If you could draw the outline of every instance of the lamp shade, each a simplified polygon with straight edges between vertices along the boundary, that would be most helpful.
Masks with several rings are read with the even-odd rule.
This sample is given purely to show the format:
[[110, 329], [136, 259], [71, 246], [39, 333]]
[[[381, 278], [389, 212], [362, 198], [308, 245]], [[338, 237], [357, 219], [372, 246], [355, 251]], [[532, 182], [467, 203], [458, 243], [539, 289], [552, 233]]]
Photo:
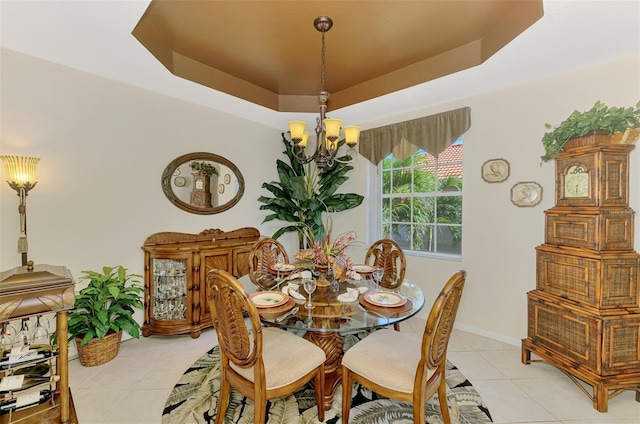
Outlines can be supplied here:
[[4, 162], [7, 181], [19, 187], [32, 186], [36, 184], [37, 180], [37, 165], [40, 159], [40, 158], [21, 156], [12, 156], [2, 155], [0, 158]]
[[361, 127], [355, 126], [348, 126], [343, 128], [345, 135], [345, 140], [347, 144], [351, 147], [355, 146], [357, 143], [359, 138], [360, 128]]
[[306, 122], [302, 121], [290, 121], [288, 124], [290, 132], [291, 139], [300, 141], [303, 137], [304, 130], [306, 126]]
[[333, 141], [339, 137], [340, 128], [343, 121], [339, 119], [329, 118], [325, 118], [323, 122], [325, 126], [326, 137], [331, 140], [333, 137]]
[[301, 140], [298, 144], [298, 146], [302, 147], [306, 147], [308, 142], [308, 139], [310, 135], [310, 132], [304, 130], [303, 135]]

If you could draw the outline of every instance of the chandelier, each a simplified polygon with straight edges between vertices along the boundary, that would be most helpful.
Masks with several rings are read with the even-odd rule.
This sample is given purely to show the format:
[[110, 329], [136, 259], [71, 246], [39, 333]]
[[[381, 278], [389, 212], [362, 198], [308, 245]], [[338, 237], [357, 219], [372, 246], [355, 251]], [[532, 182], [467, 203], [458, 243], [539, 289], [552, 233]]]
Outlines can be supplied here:
[[345, 142], [349, 148], [347, 152], [351, 159], [341, 159], [336, 157], [338, 152], [341, 127], [343, 120], [326, 117], [327, 101], [330, 95], [325, 89], [325, 33], [333, 27], [333, 20], [329, 17], [321, 16], [314, 19], [314, 26], [322, 35], [321, 64], [321, 86], [318, 96], [320, 115], [316, 120], [316, 126], [315, 130], [316, 138], [315, 151], [307, 156], [306, 149], [310, 132], [305, 130], [306, 122], [300, 121], [292, 121], [288, 122], [293, 154], [299, 163], [304, 164], [314, 161], [321, 172], [326, 166], [333, 166], [334, 162], [349, 163], [357, 156], [357, 152], [354, 148], [358, 142], [360, 127], [354, 126], [342, 127]]

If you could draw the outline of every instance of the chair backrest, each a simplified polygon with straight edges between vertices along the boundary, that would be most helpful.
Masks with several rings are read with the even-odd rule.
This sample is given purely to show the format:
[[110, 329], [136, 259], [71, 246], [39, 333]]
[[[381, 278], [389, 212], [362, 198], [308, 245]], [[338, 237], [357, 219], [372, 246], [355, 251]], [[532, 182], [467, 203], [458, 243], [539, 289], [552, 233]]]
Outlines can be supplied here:
[[446, 353], [449, 341], [453, 328], [464, 286], [466, 278], [466, 271], [460, 270], [453, 275], [444, 286], [438, 297], [434, 302], [427, 320], [422, 340], [422, 359], [428, 368], [433, 369], [445, 365]]
[[260, 240], [254, 244], [250, 253], [249, 260], [249, 278], [255, 285], [263, 289], [269, 289], [277, 284], [276, 277], [270, 269], [277, 263], [278, 256], [282, 255], [284, 262], [289, 263], [288, 254], [281, 244], [277, 240], [270, 238], [266, 238]]
[[373, 243], [368, 250], [365, 256], [365, 264], [376, 267], [380, 267], [384, 269], [384, 275], [379, 285], [388, 289], [396, 289], [401, 285], [404, 279], [406, 267], [406, 258], [404, 253], [398, 243], [390, 239], [380, 239]]
[[[253, 366], [260, 359], [262, 352], [262, 331], [258, 312], [241, 283], [225, 270], [216, 269], [207, 273], [207, 300], [210, 306], [213, 324], [217, 334], [222, 354], [235, 364], [244, 368]], [[249, 329], [242, 313], [248, 313]]]

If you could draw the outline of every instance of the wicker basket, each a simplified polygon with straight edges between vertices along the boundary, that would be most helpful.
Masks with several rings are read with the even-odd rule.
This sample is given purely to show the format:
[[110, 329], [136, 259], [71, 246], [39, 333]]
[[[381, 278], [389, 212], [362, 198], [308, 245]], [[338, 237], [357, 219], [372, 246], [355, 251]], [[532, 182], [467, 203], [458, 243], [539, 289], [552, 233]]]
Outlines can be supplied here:
[[102, 340], [95, 338], [91, 340], [83, 346], [80, 346], [82, 338], [78, 337], [75, 338], [76, 345], [81, 364], [87, 367], [97, 366], [108, 362], [117, 356], [119, 351], [122, 335], [122, 330], [118, 331], [120, 332], [107, 334]]

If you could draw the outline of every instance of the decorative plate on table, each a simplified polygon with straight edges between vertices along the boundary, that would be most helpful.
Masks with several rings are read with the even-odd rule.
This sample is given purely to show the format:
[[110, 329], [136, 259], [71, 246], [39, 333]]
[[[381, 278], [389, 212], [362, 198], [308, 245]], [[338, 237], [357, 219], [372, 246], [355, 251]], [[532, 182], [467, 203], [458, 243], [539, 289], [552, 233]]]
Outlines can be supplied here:
[[281, 305], [287, 302], [290, 298], [289, 296], [281, 292], [275, 291], [264, 291], [262, 292], [257, 292], [250, 295], [251, 299], [257, 308], [267, 308], [276, 307]]
[[352, 270], [359, 273], [372, 273], [373, 271], [373, 267], [363, 264], [357, 264], [352, 266]]
[[[282, 272], [289, 272], [294, 270], [295, 269], [295, 265], [286, 263], [281, 265], [280, 270]], [[271, 270], [276, 271], [278, 271], [276, 264], [274, 264], [270, 266]]]
[[391, 292], [376, 291], [372, 292], [368, 292], [364, 294], [364, 299], [373, 305], [384, 307], [398, 307], [403, 305], [407, 302], [407, 298], [401, 295]]

